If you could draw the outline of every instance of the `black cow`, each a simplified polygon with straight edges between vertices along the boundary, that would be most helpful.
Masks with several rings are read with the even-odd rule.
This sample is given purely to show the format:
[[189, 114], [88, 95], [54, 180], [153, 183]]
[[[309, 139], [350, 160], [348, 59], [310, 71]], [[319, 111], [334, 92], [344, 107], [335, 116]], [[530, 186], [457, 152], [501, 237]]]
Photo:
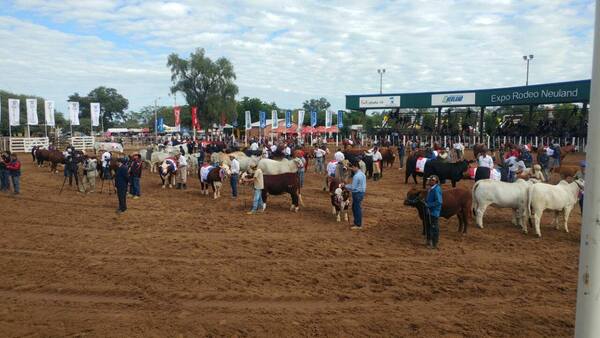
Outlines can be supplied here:
[[423, 151], [417, 151], [407, 157], [406, 161], [405, 172], [405, 184], [407, 184], [408, 180], [408, 178], [412, 175], [415, 184], [417, 184], [417, 181], [416, 176], [423, 176], [423, 174], [419, 172], [417, 172], [416, 167], [417, 159], [421, 157], [425, 157], [425, 152]]
[[440, 184], [445, 183], [445, 180], [449, 179], [452, 183], [452, 187], [456, 187], [456, 182], [460, 181], [464, 177], [464, 173], [468, 170], [469, 161], [462, 161], [454, 163], [449, 163], [435, 160], [431, 160], [426, 162], [424, 169], [423, 180], [423, 188], [427, 187], [426, 186], [426, 181], [429, 176], [434, 175], [438, 176], [440, 180]]

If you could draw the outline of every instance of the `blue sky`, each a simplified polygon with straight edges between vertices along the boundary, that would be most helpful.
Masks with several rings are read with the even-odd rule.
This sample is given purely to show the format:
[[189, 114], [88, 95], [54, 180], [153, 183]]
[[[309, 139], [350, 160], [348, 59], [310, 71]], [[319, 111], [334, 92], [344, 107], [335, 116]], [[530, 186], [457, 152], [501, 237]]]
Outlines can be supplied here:
[[59, 110], [65, 111], [67, 96], [75, 92], [83, 94], [100, 85], [114, 87], [130, 100], [130, 108], [135, 110], [150, 104], [159, 96], [163, 104], [169, 104], [170, 73], [166, 66], [167, 55], [173, 52], [186, 56], [197, 47], [205, 48], [208, 56], [215, 59], [225, 55], [234, 65], [241, 96], [258, 97], [286, 108], [299, 108], [304, 100], [323, 96], [331, 101], [334, 109], [344, 108], [344, 95], [354, 93], [374, 93], [379, 91], [378, 68], [385, 68], [383, 92], [402, 92], [454, 90], [521, 85], [525, 80], [524, 54], [534, 54], [530, 75], [530, 83], [554, 82], [590, 78], [591, 67], [594, 0], [547, 0], [389, 1], [288, 1], [284, 0], [220, 1], [62, 0], [15, 0], [2, 2], [0, 9], [0, 88], [15, 92], [32, 94], [55, 100]]

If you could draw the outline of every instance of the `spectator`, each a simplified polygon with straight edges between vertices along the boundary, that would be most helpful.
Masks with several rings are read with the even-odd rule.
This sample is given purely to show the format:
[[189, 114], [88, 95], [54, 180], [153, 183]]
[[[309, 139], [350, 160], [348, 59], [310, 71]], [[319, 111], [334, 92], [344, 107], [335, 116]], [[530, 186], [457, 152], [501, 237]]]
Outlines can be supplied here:
[[7, 166], [7, 169], [12, 182], [14, 193], [16, 195], [20, 194], [20, 182], [19, 182], [21, 174], [21, 164], [17, 157], [16, 153], [12, 153], [10, 157], [10, 162]]
[[247, 214], [252, 215], [258, 212], [262, 212], [264, 207], [262, 199], [262, 191], [264, 188], [264, 183], [263, 174], [261, 169], [257, 168], [257, 163], [253, 163], [250, 167], [253, 173], [253, 177], [249, 179], [245, 179], [246, 182], [253, 182], [254, 186], [254, 194], [252, 208]]
[[237, 185], [240, 172], [240, 166], [239, 162], [232, 153], [231, 155], [230, 153], [229, 157], [231, 161], [231, 169], [230, 167], [231, 172], [230, 181], [232, 192], [232, 196], [233, 198], [237, 198], [238, 194], [237, 189]]
[[130, 193], [133, 197], [133, 199], [138, 199], [141, 195], [141, 184], [140, 184], [142, 173], [142, 164], [140, 158], [141, 157], [137, 154], [133, 156], [133, 161], [129, 169], [130, 179]]
[[83, 185], [85, 193], [95, 193], [95, 181], [97, 174], [97, 161], [94, 155], [87, 157], [87, 154], [86, 159], [84, 163], [83, 172]]
[[10, 153], [8, 152], [3, 152], [0, 156], [0, 191], [4, 192], [8, 192], [10, 189], [9, 177], [9, 173], [7, 167], [10, 162]]

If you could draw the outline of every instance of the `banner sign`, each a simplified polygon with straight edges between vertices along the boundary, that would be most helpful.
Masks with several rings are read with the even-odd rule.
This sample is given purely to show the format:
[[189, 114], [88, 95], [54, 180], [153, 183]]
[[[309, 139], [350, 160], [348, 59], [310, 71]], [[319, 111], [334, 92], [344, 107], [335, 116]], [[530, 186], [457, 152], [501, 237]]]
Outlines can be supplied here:
[[192, 128], [199, 129], [198, 127], [197, 114], [197, 107], [191, 107], [191, 112]]
[[302, 128], [304, 120], [305, 115], [305, 111], [303, 110], [299, 110], [298, 113], [298, 121], [297, 126], [298, 124], [298, 129]]
[[251, 116], [250, 111], [245, 111], [245, 129], [247, 130], [251, 129]]
[[278, 128], [278, 111], [276, 110], [272, 110], [272, 117], [271, 122], [273, 130], [274, 129]]
[[71, 125], [75, 125], [78, 126], [79, 124], [79, 102], [73, 102], [69, 101], [68, 103], [68, 107], [71, 124]]
[[47, 125], [52, 127], [55, 126], [55, 120], [54, 116], [55, 112], [55, 105], [54, 101], [45, 101], [45, 120]]
[[560, 83], [541, 85], [533, 85], [522, 87], [517, 87], [502, 89], [497, 89], [483, 90], [477, 93], [477, 105], [483, 104], [487, 106], [512, 105], [545, 104], [572, 102], [589, 102], [590, 94], [590, 86], [589, 82], [581, 81], [576, 82]]
[[260, 128], [263, 129], [266, 127], [266, 112], [262, 111], [260, 111], [259, 114]]
[[317, 113], [316, 111], [312, 111], [311, 114], [311, 127], [315, 127], [317, 123]]
[[159, 117], [157, 121], [157, 131], [160, 133], [164, 132], [164, 119], [163, 117]]
[[439, 94], [435, 94], [431, 95], [431, 106], [458, 106], [475, 105], [475, 92], [470, 92], [468, 93], [459, 93]]
[[37, 100], [35, 99], [26, 99], [27, 119], [27, 124], [30, 125], [37, 125], [38, 123], [37, 108]]
[[181, 126], [180, 125], [180, 116], [181, 108], [178, 106], [176, 106], [173, 108], [174, 114], [175, 127]]
[[343, 110], [338, 110], [337, 115], [337, 124], [338, 128], [343, 128]]
[[100, 103], [90, 103], [91, 121], [92, 127], [98, 127], [100, 124]]
[[285, 114], [285, 120], [286, 128], [291, 128], [292, 124], [291, 117], [292, 113], [291, 110], [287, 110]]
[[359, 102], [359, 108], [391, 108], [400, 107], [401, 97], [399, 96], [374, 96], [370, 97], [360, 97]]
[[332, 119], [332, 112], [331, 110], [327, 110], [326, 113], [325, 122], [325, 126], [326, 128], [330, 128], [331, 127]]
[[20, 100], [18, 99], [10, 99], [8, 100], [9, 108], [9, 122], [10, 126], [19, 126], [20, 124]]

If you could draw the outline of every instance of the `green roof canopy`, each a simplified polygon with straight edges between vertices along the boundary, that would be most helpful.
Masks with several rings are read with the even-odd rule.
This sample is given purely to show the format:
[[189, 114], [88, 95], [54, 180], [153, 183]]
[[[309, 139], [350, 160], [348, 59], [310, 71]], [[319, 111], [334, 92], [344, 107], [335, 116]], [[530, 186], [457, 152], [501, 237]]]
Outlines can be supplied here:
[[475, 106], [493, 106], [549, 104], [581, 102], [590, 102], [591, 80], [575, 81], [514, 87], [488, 89], [436, 92], [385, 94], [346, 95], [346, 109], [358, 110], [400, 108], [462, 107]]

